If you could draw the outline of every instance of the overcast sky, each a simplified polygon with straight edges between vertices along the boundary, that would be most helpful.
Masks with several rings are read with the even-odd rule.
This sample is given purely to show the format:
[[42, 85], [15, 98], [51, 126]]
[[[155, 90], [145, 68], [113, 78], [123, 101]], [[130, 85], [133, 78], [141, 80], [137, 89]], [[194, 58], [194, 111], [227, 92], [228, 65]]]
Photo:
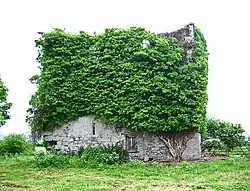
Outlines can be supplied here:
[[11, 111], [11, 118], [5, 126], [1, 127], [0, 134], [7, 134], [11, 132], [20, 133], [27, 133], [28, 127], [25, 121], [26, 111], [31, 94], [35, 91], [35, 87], [29, 83], [28, 79], [33, 75], [38, 73], [36, 59], [37, 55], [34, 40], [40, 37], [36, 32], [43, 31], [49, 31], [53, 28], [64, 28], [69, 32], [75, 33], [81, 30], [92, 33], [96, 30], [99, 34], [105, 28], [113, 27], [128, 28], [132, 26], [141, 26], [152, 32], [169, 32], [191, 22], [201, 29], [207, 41], [209, 53], [209, 78], [208, 93], [209, 97], [208, 110], [208, 115], [224, 120], [236, 123], [241, 123], [249, 135], [250, 131], [250, 94], [249, 90], [250, 86], [250, 65], [249, 61], [250, 51], [250, 27], [249, 23], [250, 13], [249, 9], [250, 7], [248, 0], [170, 0], [78, 0], [38, 0], [0, 0], [0, 71], [1, 77], [5, 84], [9, 89], [9, 99], [13, 104]]

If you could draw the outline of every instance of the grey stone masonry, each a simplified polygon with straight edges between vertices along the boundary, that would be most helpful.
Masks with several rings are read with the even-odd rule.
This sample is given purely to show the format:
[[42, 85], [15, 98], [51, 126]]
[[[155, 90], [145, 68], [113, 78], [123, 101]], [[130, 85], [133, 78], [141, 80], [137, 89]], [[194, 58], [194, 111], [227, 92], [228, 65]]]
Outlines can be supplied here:
[[190, 58], [192, 55], [195, 45], [194, 29], [195, 27], [193, 23], [191, 23], [176, 31], [168, 33], [169, 32], [163, 33], [158, 34], [159, 37], [166, 38], [166, 37], [171, 38], [175, 38], [183, 44], [186, 54], [186, 58]]
[[[117, 127], [109, 125], [106, 125], [99, 120], [97, 120], [90, 116], [81, 117], [81, 118], [51, 132], [47, 132], [43, 134], [44, 140], [53, 146], [55, 150], [65, 153], [73, 152], [77, 152], [80, 147], [86, 148], [89, 144], [91, 146], [106, 145], [110, 145], [118, 143], [122, 144], [129, 153], [130, 159], [134, 160], [138, 159], [139, 160], [147, 161], [151, 160], [164, 161], [168, 161], [172, 160], [171, 156], [168, 150], [162, 141], [158, 137], [155, 133], [141, 132], [136, 132], [126, 128]], [[194, 132], [191, 139], [187, 143], [186, 149], [182, 155], [183, 159], [190, 160], [201, 159], [201, 152], [200, 145], [201, 141], [199, 133]]]

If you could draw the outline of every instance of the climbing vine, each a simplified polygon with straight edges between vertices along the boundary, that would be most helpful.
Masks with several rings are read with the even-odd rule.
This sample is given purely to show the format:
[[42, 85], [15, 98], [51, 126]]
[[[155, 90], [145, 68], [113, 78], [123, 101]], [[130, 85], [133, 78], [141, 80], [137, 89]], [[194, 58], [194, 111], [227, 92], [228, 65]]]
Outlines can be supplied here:
[[191, 129], [205, 129], [207, 95], [206, 90], [208, 69], [207, 62], [208, 58], [205, 39], [199, 30], [195, 29], [196, 46], [191, 60], [186, 58], [183, 44], [174, 38], [162, 38], [141, 28], [133, 27], [129, 29], [106, 29], [104, 34], [92, 35], [82, 32], [76, 35], [71, 35], [60, 29], [56, 29], [48, 33], [40, 33], [42, 37], [35, 42], [39, 51], [38, 60], [41, 73], [32, 77], [31, 81], [37, 85], [38, 91], [31, 97], [27, 120], [34, 131], [38, 132], [50, 130], [83, 116], [91, 115], [100, 119], [107, 123], [123, 126], [137, 130], [146, 130], [152, 132], [176, 132]]

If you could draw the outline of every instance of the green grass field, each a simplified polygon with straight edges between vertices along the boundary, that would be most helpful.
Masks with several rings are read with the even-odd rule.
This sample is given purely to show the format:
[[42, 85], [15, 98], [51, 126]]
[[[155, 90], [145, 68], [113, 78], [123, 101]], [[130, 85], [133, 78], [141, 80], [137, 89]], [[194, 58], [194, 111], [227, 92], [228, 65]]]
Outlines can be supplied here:
[[165, 191], [212, 190], [218, 190], [229, 191], [233, 190], [246, 191], [250, 191], [250, 161], [244, 160], [229, 159], [221, 161], [198, 163], [189, 163], [185, 162], [178, 164], [174, 164], [166, 166], [156, 165], [145, 165], [141, 163], [130, 163], [119, 166], [109, 166], [97, 168], [68, 168], [62, 169], [52, 168], [42, 169], [32, 168], [26, 163], [22, 163], [22, 156], [15, 158], [0, 158], [0, 190], [3, 191], [46, 191], [51, 191], [55, 190], [66, 191], [76, 191], [80, 190], [89, 191], [152, 191]]

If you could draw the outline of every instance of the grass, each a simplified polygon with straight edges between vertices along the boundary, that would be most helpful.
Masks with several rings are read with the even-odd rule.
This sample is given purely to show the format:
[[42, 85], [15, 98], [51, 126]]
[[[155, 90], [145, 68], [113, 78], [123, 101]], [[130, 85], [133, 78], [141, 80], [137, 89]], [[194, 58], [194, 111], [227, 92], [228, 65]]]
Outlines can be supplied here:
[[214, 190], [229, 191], [233, 190], [246, 191], [250, 190], [250, 160], [230, 159], [219, 161], [200, 163], [191, 163], [183, 162], [179, 164], [174, 164], [166, 166], [158, 165], [150, 165], [146, 166], [142, 163], [136, 162], [119, 165], [105, 166], [97, 168], [66, 168], [62, 169], [56, 168], [42, 168], [44, 169], [33, 168], [28, 164], [24, 162], [28, 156], [16, 157], [0, 158], [0, 191], [51, 191], [55, 190], [64, 191], [76, 191], [80, 190], [89, 191], [162, 191], [166, 190], [169, 191], [209, 190], [210, 191]]
[[220, 154], [232, 156], [244, 156], [249, 155], [249, 149], [248, 151], [247, 147], [237, 147], [235, 148], [231, 151], [228, 153], [228, 151], [221, 149], [223, 150], [218, 150], [207, 152], [210, 154], [216, 154], [216, 155]]

